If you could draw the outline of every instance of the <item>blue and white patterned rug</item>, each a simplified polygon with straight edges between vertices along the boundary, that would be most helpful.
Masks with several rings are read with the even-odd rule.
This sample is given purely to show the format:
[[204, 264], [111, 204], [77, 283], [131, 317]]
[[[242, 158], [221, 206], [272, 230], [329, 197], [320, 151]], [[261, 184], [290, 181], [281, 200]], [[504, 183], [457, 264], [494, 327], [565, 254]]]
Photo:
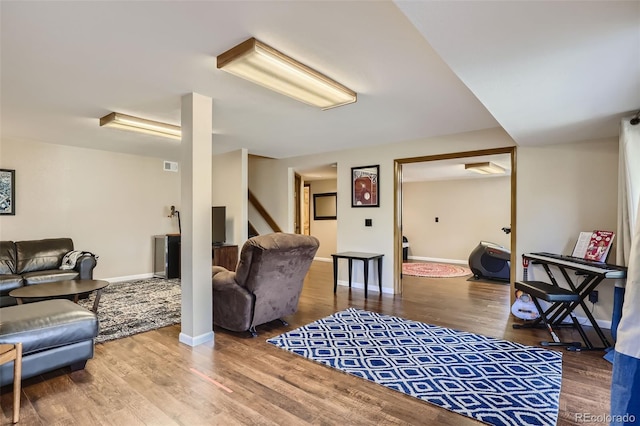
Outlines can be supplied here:
[[539, 348], [366, 311], [350, 308], [266, 341], [271, 344], [323, 364], [388, 387], [452, 411], [492, 425], [556, 425], [562, 374], [562, 352]]

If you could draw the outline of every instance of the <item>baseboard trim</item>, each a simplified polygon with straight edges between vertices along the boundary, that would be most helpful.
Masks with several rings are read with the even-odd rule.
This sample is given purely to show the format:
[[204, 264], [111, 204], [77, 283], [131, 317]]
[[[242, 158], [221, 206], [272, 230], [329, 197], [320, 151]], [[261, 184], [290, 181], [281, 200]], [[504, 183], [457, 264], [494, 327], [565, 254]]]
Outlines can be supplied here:
[[144, 273], [146, 274], [141, 274], [126, 276], [107, 278], [95, 278], [97, 279], [101, 279], [107, 281], [111, 283], [115, 283], [143, 279], [153, 278], [153, 273]]
[[[611, 320], [596, 319], [596, 322], [600, 328], [610, 330], [611, 328]], [[576, 318], [582, 326], [586, 326], [591, 327], [591, 323], [587, 317], [584, 317], [578, 316], [576, 314]], [[569, 323], [571, 322], [569, 319]]]
[[[368, 293], [374, 292], [380, 294], [378, 283], [376, 282], [368, 284]], [[364, 289], [364, 284], [359, 282], [352, 281], [352, 285], [351, 288]], [[382, 294], [394, 294], [394, 289], [382, 286]], [[342, 280], [338, 280], [338, 285], [348, 287], [349, 285], [348, 281]]]
[[417, 260], [431, 262], [445, 263], [454, 264], [460, 264], [467, 265], [469, 261], [465, 260], [450, 259], [438, 258], [427, 257], [415, 256], [408, 256], [408, 259], [413, 260]]
[[317, 261], [323, 262], [332, 263], [333, 259], [331, 258], [318, 257], [314, 257], [314, 260]]
[[193, 347], [209, 342], [212, 342], [214, 339], [214, 335], [213, 330], [204, 334], [197, 336], [190, 336], [182, 332], [179, 335], [179, 342], [187, 345]]

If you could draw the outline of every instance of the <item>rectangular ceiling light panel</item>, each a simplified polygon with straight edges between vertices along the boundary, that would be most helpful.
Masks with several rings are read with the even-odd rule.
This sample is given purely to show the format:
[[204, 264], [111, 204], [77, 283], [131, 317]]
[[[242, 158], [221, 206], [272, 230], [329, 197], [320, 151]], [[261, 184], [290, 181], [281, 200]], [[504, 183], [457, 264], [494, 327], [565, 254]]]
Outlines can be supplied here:
[[270, 47], [253, 38], [252, 38], [217, 56], [217, 68], [248, 80], [274, 91], [313, 106], [317, 106], [324, 110], [356, 102], [357, 98], [356, 93], [326, 76]]
[[494, 163], [490, 162], [482, 162], [480, 163], [475, 163], [465, 164], [465, 169], [478, 173], [483, 174], [504, 174], [506, 169]]
[[121, 129], [133, 131], [180, 140], [181, 140], [181, 127], [165, 123], [140, 118], [115, 112], [113, 112], [100, 119], [100, 126], [104, 126], [113, 127]]

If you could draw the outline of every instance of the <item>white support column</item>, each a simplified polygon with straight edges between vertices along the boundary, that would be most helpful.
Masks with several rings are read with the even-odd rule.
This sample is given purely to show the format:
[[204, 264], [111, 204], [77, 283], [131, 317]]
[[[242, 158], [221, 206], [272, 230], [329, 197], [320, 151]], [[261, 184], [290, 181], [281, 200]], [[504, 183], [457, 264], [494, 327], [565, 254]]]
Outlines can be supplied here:
[[181, 275], [182, 301], [180, 342], [194, 346], [213, 340], [213, 328], [211, 271], [212, 263], [211, 229], [212, 117], [212, 99], [195, 93], [182, 96], [182, 116], [181, 120], [182, 134], [181, 150], [182, 158], [181, 185], [181, 218], [182, 222], [181, 245]]

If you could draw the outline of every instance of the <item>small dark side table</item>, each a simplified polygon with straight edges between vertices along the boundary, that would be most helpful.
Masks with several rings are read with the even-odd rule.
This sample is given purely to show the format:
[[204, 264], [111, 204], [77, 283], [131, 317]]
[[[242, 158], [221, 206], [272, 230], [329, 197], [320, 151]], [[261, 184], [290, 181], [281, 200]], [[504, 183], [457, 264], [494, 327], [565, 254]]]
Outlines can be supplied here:
[[377, 261], [378, 275], [378, 283], [381, 295], [382, 293], [382, 284], [381, 280], [382, 274], [382, 260], [383, 254], [360, 252], [343, 252], [332, 254], [333, 260], [334, 288], [334, 292], [336, 294], [338, 277], [338, 259], [348, 259], [348, 266], [349, 288], [351, 288], [352, 280], [352, 272], [353, 260], [362, 260], [364, 263], [364, 292], [365, 298], [367, 297], [369, 266], [369, 260], [373, 260]]

